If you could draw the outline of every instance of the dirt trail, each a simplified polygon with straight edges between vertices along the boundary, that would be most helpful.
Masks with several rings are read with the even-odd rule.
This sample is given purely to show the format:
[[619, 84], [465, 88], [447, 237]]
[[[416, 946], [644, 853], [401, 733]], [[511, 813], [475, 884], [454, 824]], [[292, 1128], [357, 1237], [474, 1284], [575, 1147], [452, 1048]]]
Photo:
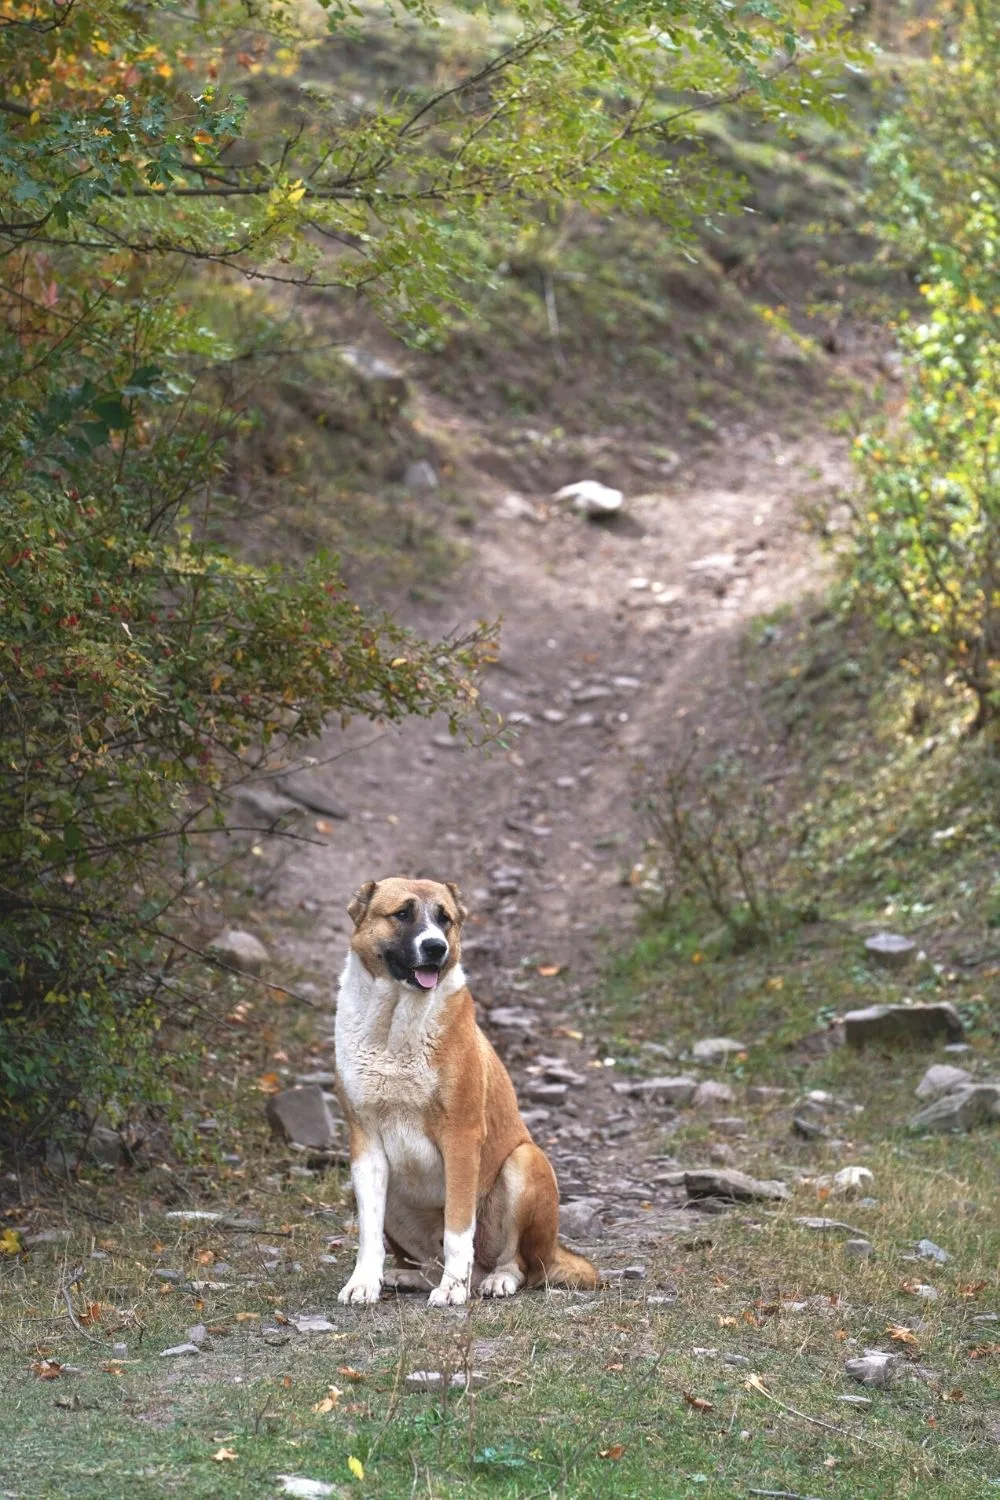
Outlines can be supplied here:
[[[275, 893], [277, 907], [297, 914], [280, 941], [283, 956], [317, 976], [316, 1000], [331, 1007], [347, 935], [346, 901], [361, 880], [399, 872], [459, 881], [472, 912], [465, 944], [466, 965], [484, 1022], [511, 1068], [533, 1128], [557, 1161], [564, 1198], [621, 1184], [615, 1141], [628, 1135], [635, 1175], [636, 1108], [622, 1098], [579, 1030], [575, 1001], [594, 982], [601, 951], [594, 929], [624, 934], [634, 919], [634, 896], [621, 877], [640, 847], [641, 832], [632, 805], [635, 764], [653, 766], [686, 715], [685, 729], [724, 714], [738, 742], [751, 737], [733, 680], [734, 649], [749, 619], [800, 595], [822, 570], [818, 549], [802, 528], [801, 504], [844, 483], [847, 468], [845, 444], [815, 432], [789, 443], [772, 432], [733, 429], [712, 455], [685, 466], [656, 490], [627, 496], [627, 517], [612, 526], [595, 524], [538, 497], [528, 496], [542, 519], [524, 517], [495, 481], [471, 472], [485, 512], [473, 558], [452, 585], [448, 610], [420, 624], [427, 630], [463, 627], [479, 617], [503, 617], [502, 655], [483, 685], [487, 701], [509, 719], [512, 748], [487, 754], [453, 747], [442, 726], [413, 723], [375, 738], [369, 725], [330, 735], [317, 754], [336, 758], [322, 775], [349, 812], [323, 847], [300, 845], [285, 865]], [[556, 1057], [580, 1076], [563, 1098], [545, 1093], [561, 1076]], [[564, 966], [558, 979], [537, 976], [539, 963]]]

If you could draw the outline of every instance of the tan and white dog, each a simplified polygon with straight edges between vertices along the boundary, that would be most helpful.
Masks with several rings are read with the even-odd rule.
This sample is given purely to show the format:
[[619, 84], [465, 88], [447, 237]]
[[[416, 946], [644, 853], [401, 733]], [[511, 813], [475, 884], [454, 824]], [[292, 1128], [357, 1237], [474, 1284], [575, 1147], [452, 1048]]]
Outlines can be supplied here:
[[432, 1306], [464, 1303], [472, 1290], [484, 1296], [511, 1296], [524, 1284], [588, 1288], [597, 1285], [596, 1268], [558, 1243], [558, 1191], [553, 1168], [522, 1122], [511, 1079], [478, 1024], [460, 960], [460, 931], [465, 914], [455, 885], [396, 877], [364, 884], [347, 908], [355, 927], [341, 980], [336, 1018], [336, 1059], [338, 1090], [350, 1131], [351, 1170], [358, 1215], [359, 1247], [355, 1270], [339, 1295], [342, 1302], [371, 1303], [380, 1299], [387, 1241], [401, 1265], [422, 1270]]

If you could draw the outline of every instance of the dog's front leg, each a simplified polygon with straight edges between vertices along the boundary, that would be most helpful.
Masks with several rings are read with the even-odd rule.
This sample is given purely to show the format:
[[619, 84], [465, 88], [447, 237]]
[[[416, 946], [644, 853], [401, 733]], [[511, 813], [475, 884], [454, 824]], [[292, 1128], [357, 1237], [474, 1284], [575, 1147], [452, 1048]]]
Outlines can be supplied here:
[[440, 1284], [430, 1292], [429, 1303], [433, 1306], [458, 1305], [468, 1301], [474, 1257], [474, 1244], [481, 1145], [480, 1135], [469, 1131], [451, 1131], [440, 1142], [445, 1170], [444, 1268]]
[[359, 1248], [354, 1273], [338, 1295], [342, 1303], [376, 1303], [381, 1295], [385, 1250], [383, 1234], [389, 1171], [387, 1158], [380, 1140], [356, 1129], [351, 1132], [351, 1172], [357, 1211], [359, 1235]]

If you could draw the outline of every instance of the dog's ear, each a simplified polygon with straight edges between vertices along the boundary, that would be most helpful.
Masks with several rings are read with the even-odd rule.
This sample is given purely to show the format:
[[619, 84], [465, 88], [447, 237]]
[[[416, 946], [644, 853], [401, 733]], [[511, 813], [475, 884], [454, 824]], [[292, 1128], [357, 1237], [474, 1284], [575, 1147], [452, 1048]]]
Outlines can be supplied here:
[[377, 886], [378, 881], [370, 880], [360, 886], [347, 907], [347, 911], [356, 928], [360, 923], [367, 911]]
[[451, 894], [455, 902], [457, 911], [457, 918], [460, 926], [465, 921], [468, 915], [467, 909], [463, 903], [459, 887], [454, 882], [447, 882], [446, 887]]

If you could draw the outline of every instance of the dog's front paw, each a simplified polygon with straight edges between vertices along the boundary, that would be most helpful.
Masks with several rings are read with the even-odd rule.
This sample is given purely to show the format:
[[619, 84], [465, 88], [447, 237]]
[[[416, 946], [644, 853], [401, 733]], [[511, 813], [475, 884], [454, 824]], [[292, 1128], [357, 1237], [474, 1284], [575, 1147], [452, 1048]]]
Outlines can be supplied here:
[[522, 1283], [522, 1279], [517, 1273], [498, 1269], [485, 1277], [479, 1286], [480, 1295], [484, 1297], [508, 1297], [515, 1294]]
[[469, 1298], [466, 1283], [452, 1278], [444, 1278], [441, 1283], [430, 1292], [428, 1300], [430, 1306], [440, 1307], [445, 1306], [455, 1306], [465, 1304]]
[[382, 1280], [380, 1276], [356, 1271], [339, 1293], [338, 1300], [345, 1304], [372, 1304], [379, 1302], [382, 1288]]

